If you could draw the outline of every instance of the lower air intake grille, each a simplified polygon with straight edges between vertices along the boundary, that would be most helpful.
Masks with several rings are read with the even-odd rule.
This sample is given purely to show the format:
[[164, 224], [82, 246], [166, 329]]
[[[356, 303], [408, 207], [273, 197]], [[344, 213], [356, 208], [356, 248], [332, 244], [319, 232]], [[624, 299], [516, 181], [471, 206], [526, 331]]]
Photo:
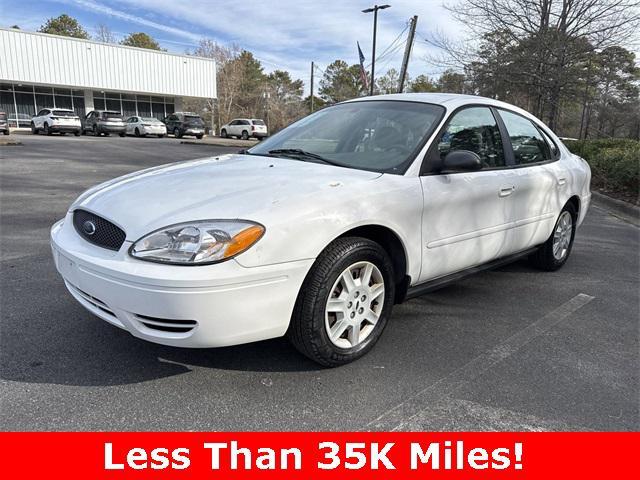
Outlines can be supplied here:
[[74, 226], [77, 232], [87, 241], [101, 247], [112, 250], [118, 251], [124, 242], [126, 236], [124, 231], [109, 221], [99, 216], [84, 210], [75, 210], [73, 217]]
[[186, 320], [164, 319], [140, 315], [136, 315], [137, 319], [146, 327], [155, 330], [173, 333], [186, 333], [192, 330], [197, 324], [197, 322], [193, 320]]

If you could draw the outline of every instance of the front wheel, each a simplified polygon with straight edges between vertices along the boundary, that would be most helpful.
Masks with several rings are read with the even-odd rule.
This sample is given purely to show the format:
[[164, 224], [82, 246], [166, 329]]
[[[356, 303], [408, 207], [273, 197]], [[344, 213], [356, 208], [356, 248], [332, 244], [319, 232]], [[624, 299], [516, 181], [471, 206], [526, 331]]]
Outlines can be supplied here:
[[203, 134], [199, 134], [195, 136], [197, 137], [196, 138], [200, 140], [201, 139], [203, 138]]
[[159, 134], [158, 133], [157, 138], [163, 138], [164, 136], [164, 134]]
[[78, 130], [76, 131], [74, 131], [74, 136], [80, 136], [81, 132]]
[[321, 253], [304, 281], [298, 296], [287, 335], [292, 344], [303, 354], [321, 365], [333, 367], [349, 363], [366, 354], [374, 345], [382, 333], [391, 314], [395, 292], [393, 266], [386, 251], [378, 244], [370, 240], [357, 237], [346, 237], [334, 241]]
[[46, 122], [44, 125], [43, 131], [45, 135], [51, 135], [52, 133], [50, 129], [48, 124]]
[[125, 132], [120, 132], [119, 135], [121, 137], [125, 137]]
[[174, 137], [177, 138], [181, 138], [182, 136], [179, 129], [176, 127], [174, 130]]
[[249, 136], [247, 131], [245, 130], [243, 130], [241, 135], [241, 139], [246, 140], [248, 140]]
[[37, 135], [39, 132], [37, 128], [36, 128], [34, 123], [32, 122], [30, 126], [31, 128], [31, 133], [35, 135]]
[[529, 257], [531, 264], [542, 270], [549, 271], [555, 271], [562, 267], [566, 262], [571, 252], [575, 235], [577, 217], [577, 213], [573, 204], [568, 203], [563, 209], [559, 216], [552, 233], [548, 240], [533, 254]]
[[228, 136], [226, 129], [222, 129], [220, 134], [221, 138], [227, 138]]

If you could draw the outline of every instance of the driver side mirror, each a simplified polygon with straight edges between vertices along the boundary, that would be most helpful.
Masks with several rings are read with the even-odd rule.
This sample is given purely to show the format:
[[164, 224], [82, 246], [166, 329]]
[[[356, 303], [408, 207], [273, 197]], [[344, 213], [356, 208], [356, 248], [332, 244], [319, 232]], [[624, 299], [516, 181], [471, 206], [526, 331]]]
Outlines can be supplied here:
[[467, 150], [457, 150], [451, 152], [446, 155], [443, 161], [441, 171], [451, 171], [455, 172], [460, 171], [476, 171], [482, 169], [482, 161], [477, 153]]

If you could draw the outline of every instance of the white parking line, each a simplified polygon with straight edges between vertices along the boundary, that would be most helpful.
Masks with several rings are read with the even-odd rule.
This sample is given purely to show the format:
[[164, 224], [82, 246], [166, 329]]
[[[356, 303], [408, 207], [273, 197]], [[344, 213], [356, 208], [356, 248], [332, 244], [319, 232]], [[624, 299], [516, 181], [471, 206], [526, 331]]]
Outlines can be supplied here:
[[369, 430], [391, 431], [400, 429], [423, 410], [427, 408], [432, 401], [443, 396], [451, 394], [463, 385], [472, 381], [488, 369], [510, 356], [518, 350], [588, 303], [596, 297], [581, 293], [507, 339], [489, 351], [476, 357], [472, 360], [446, 376], [422, 390], [405, 401], [385, 412], [365, 427]]

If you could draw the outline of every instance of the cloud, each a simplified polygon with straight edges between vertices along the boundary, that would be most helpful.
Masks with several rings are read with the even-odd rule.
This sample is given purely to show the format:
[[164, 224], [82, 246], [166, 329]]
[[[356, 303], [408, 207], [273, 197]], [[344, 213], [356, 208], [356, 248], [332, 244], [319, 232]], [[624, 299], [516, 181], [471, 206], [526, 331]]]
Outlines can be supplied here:
[[[280, 0], [276, 1], [198, 0], [183, 2], [172, 0], [106, 0], [101, 2], [86, 0], [52, 0], [108, 18], [100, 21], [109, 25], [109, 16], [117, 21], [123, 30], [122, 23], [139, 25], [161, 40], [172, 50], [183, 50], [195, 45], [203, 38], [209, 38], [224, 44], [234, 43], [254, 53], [263, 63], [267, 72], [278, 68], [289, 70], [293, 76], [308, 81], [310, 62], [315, 61], [322, 69], [338, 57], [350, 63], [357, 63], [356, 41], [360, 42], [369, 64], [370, 60], [373, 15], [360, 12], [373, 4], [372, 0]], [[453, 31], [455, 24], [441, 4], [441, 0], [390, 0], [392, 7], [378, 13], [378, 56], [398, 37], [412, 15], [419, 15], [418, 28], [409, 74], [431, 73], [432, 68], [424, 62], [424, 57], [432, 48], [422, 41], [428, 31], [439, 30]], [[381, 74], [391, 67], [399, 69], [404, 48], [402, 44], [406, 33], [390, 52], [378, 61], [376, 71]]]

